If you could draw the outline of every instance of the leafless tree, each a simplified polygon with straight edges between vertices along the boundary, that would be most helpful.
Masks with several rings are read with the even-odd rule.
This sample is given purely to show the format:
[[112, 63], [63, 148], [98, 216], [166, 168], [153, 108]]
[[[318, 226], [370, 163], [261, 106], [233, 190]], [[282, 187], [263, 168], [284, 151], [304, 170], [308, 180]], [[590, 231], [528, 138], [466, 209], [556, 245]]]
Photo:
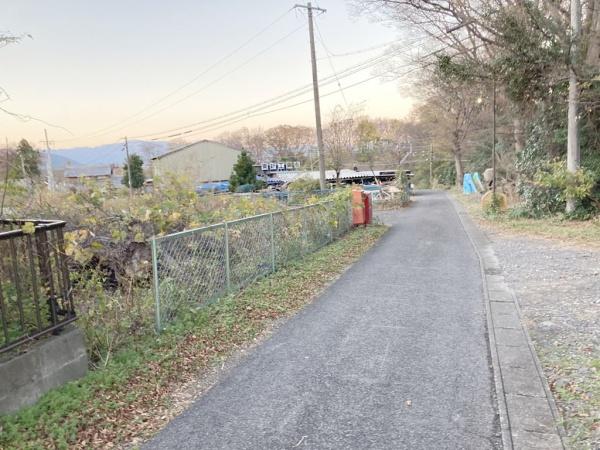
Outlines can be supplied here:
[[474, 129], [485, 108], [484, 99], [481, 92], [481, 88], [468, 82], [451, 80], [433, 72], [431, 72], [426, 83], [427, 89], [426, 99], [419, 109], [419, 116], [424, 126], [428, 127], [430, 136], [438, 142], [446, 142], [450, 144], [450, 150], [455, 162], [456, 176], [456, 186], [462, 185], [464, 170], [463, 166], [464, 150], [464, 145], [467, 138], [473, 135]]
[[222, 133], [217, 138], [217, 140], [229, 146], [234, 148], [247, 150], [255, 162], [262, 162], [265, 157], [264, 152], [265, 152], [266, 144], [264, 131], [260, 128], [251, 129], [244, 127], [239, 129]]
[[305, 156], [304, 152], [306, 148], [314, 144], [315, 140], [315, 134], [313, 129], [305, 126], [293, 126], [284, 124], [269, 129], [265, 131], [265, 139], [266, 143], [273, 151], [273, 156], [283, 161], [296, 160], [303, 160]]
[[328, 126], [324, 131], [324, 135], [325, 153], [328, 166], [336, 172], [336, 183], [339, 183], [339, 179], [341, 171], [351, 158], [353, 148], [355, 140], [355, 120], [358, 109], [351, 105], [345, 109], [339, 105], [334, 108], [331, 114]]

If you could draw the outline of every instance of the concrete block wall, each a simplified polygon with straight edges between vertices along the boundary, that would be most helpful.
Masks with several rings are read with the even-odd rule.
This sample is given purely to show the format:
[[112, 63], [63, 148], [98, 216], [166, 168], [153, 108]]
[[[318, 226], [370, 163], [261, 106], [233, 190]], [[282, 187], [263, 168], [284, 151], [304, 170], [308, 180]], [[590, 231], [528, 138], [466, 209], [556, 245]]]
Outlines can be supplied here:
[[0, 415], [15, 412], [26, 406], [32, 405], [45, 393], [51, 389], [84, 376], [87, 372], [88, 366], [88, 358], [86, 353], [83, 332], [73, 325], [69, 325], [58, 335], [48, 337], [39, 341], [31, 348], [27, 352], [5, 361], [0, 361]]

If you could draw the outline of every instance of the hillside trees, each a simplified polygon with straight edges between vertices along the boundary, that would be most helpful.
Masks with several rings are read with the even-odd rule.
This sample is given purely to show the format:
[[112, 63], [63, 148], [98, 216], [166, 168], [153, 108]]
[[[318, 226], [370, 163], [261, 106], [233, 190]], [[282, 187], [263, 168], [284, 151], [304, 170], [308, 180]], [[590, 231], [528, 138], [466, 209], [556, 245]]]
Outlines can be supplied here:
[[[386, 22], [395, 24], [401, 30], [418, 33], [439, 50], [422, 63], [425, 68], [432, 63], [430, 59], [444, 55], [482, 78], [472, 80], [484, 86], [493, 78], [497, 83], [499, 95], [511, 103], [505, 110], [506, 119], [511, 121], [512, 135], [502, 135], [498, 146], [513, 145], [517, 157], [543, 158], [539, 166], [556, 157], [567, 159], [570, 172], [574, 174], [578, 169], [578, 141], [581, 134], [582, 164], [588, 168], [600, 168], [596, 142], [599, 138], [600, 78], [600, 1], [538, 0], [513, 1], [507, 0], [468, 0], [459, 2], [439, 0], [418, 1], [356, 0], [362, 9]], [[531, 173], [519, 172], [520, 180], [531, 184], [534, 180]], [[570, 11], [571, 3], [575, 6], [572, 24]], [[568, 210], [574, 209], [571, 201]], [[567, 146], [571, 149], [567, 157]], [[600, 170], [596, 171], [600, 181]], [[582, 177], [573, 176], [574, 181]]]

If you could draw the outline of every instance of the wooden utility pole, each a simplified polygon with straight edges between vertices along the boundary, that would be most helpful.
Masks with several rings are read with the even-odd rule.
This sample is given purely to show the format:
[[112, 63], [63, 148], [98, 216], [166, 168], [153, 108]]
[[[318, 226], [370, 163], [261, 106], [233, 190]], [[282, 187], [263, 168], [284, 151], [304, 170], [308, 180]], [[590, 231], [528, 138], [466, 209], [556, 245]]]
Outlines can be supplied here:
[[133, 196], [133, 191], [131, 173], [131, 164], [128, 146], [128, 141], [127, 137], [124, 137], [125, 144], [126, 158], [127, 164], [128, 184], [130, 196]]
[[493, 201], [496, 202], [496, 179], [497, 181], [496, 172], [496, 117], [496, 82], [496, 78], [494, 73], [492, 80], [493, 86], [493, 124], [492, 161], [492, 183]]
[[430, 145], [430, 149], [429, 168], [429, 173], [430, 189], [433, 188], [433, 141]]
[[309, 1], [306, 5], [295, 4], [295, 8], [302, 8], [308, 10], [308, 18], [311, 56], [312, 72], [316, 127], [318, 152], [319, 154], [319, 171], [320, 187], [322, 191], [326, 188], [325, 163], [320, 107], [320, 102], [317, 67], [314, 36], [313, 15], [313, 9], [325, 13], [327, 10], [316, 7], [313, 7]]
[[52, 158], [50, 146], [48, 138], [47, 130], [44, 129], [45, 140], [47, 152], [46, 168], [47, 172], [47, 176], [48, 190], [53, 192], [54, 188], [54, 177], [52, 165]]
[[0, 218], [3, 218], [5, 199], [8, 188], [9, 174], [10, 165], [9, 156], [9, 150], [8, 139], [9, 138], [5, 137], [6, 149], [5, 148], [6, 157], [5, 176], [4, 181], [4, 185], [2, 193], [2, 197], [0, 203]]
[[[578, 129], [578, 107], [579, 95], [575, 67], [578, 62], [578, 47], [581, 31], [581, 7], [580, 0], [571, 0], [570, 5], [570, 20], [571, 36], [570, 53], [569, 76], [568, 111], [568, 130], [567, 153], [567, 170], [573, 173], [580, 169], [580, 151]], [[574, 212], [576, 204], [574, 198], [567, 198], [566, 213]]]

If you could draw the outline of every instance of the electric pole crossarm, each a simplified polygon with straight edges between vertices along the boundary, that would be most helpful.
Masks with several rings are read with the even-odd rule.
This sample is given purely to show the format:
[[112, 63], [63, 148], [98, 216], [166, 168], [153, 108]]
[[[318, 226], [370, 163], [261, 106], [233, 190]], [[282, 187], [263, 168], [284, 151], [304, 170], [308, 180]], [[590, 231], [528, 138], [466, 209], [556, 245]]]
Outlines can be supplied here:
[[309, 2], [308, 5], [295, 4], [294, 7], [295, 8], [300, 8], [310, 10], [314, 10], [319, 11], [323, 13], [324, 13], [328, 10], [322, 8], [310, 6], [312, 5]]

